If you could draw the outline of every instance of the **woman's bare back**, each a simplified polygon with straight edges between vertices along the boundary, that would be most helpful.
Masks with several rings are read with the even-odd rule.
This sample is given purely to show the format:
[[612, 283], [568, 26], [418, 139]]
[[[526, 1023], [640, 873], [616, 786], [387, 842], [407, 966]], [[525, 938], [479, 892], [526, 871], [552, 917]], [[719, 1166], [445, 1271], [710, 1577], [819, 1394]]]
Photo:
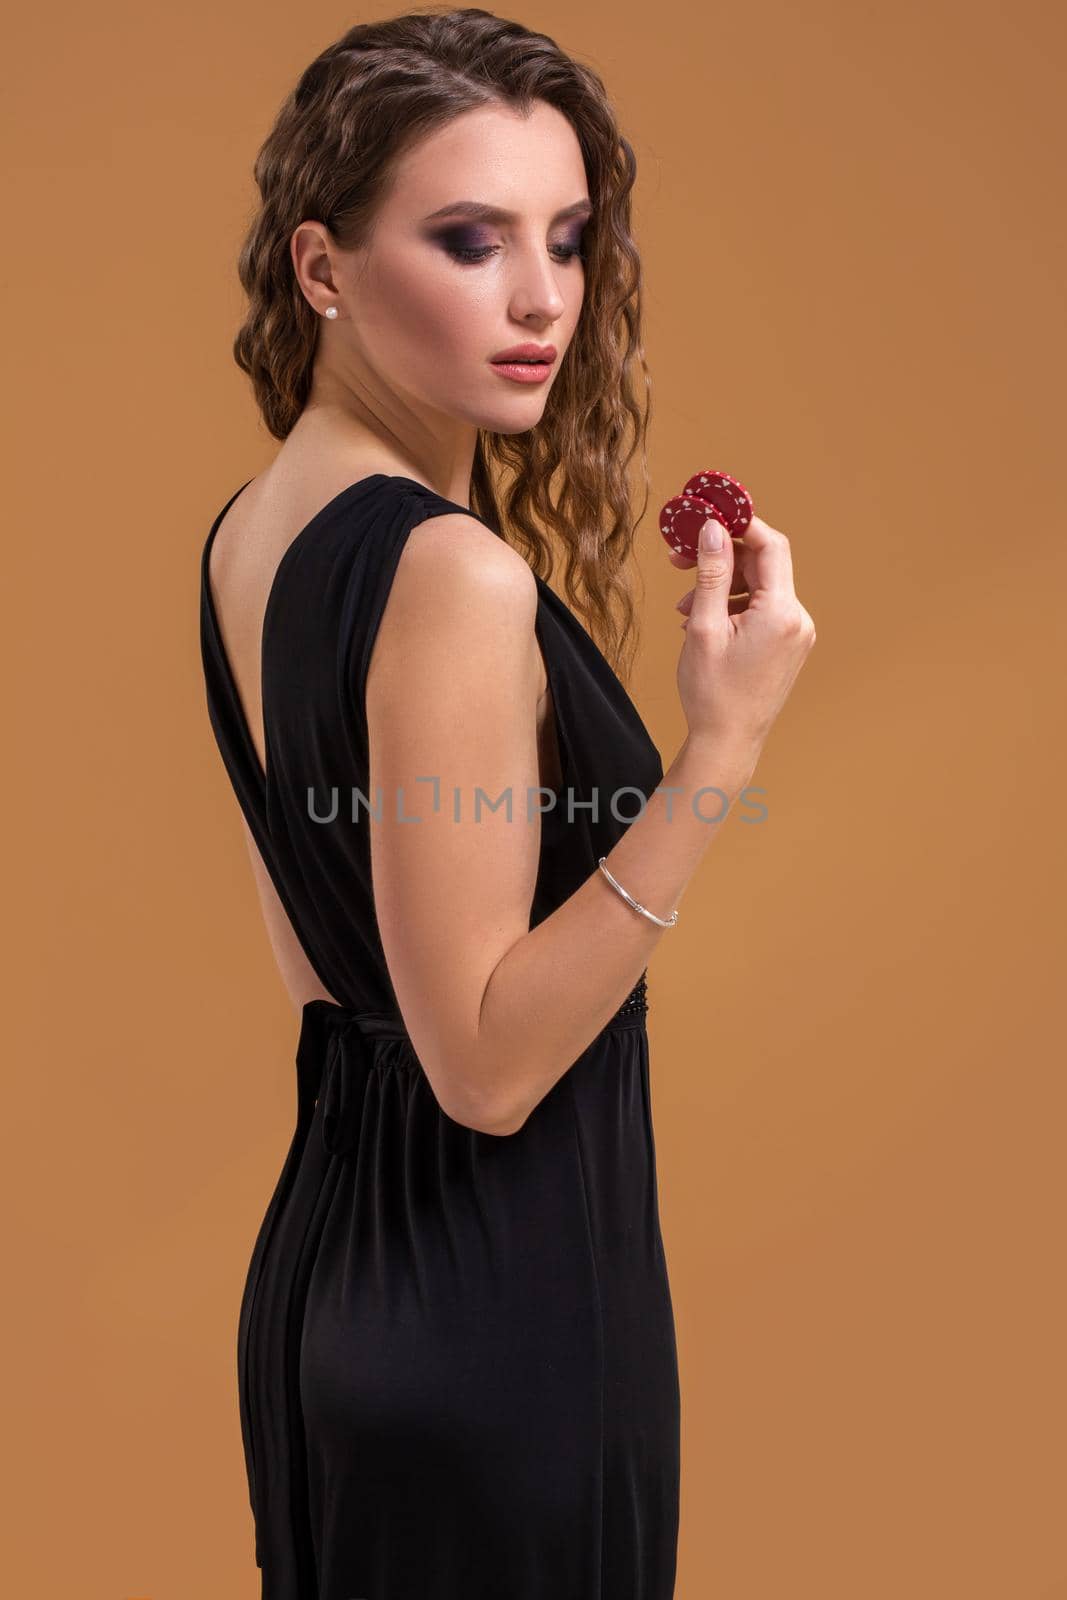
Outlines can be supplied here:
[[[218, 525], [208, 561], [211, 592], [228, 659], [260, 766], [265, 766], [262, 695], [262, 628], [267, 601], [281, 557], [298, 534], [334, 497], [351, 484], [380, 470], [373, 463], [347, 463], [334, 473], [268, 469], [246, 485]], [[294, 1008], [299, 1013], [310, 999], [334, 1000], [316, 976], [286, 914], [246, 820], [241, 819], [270, 946]], [[540, 784], [556, 792], [561, 786], [562, 775], [553, 708], [543, 659], [538, 651], [537, 735]]]

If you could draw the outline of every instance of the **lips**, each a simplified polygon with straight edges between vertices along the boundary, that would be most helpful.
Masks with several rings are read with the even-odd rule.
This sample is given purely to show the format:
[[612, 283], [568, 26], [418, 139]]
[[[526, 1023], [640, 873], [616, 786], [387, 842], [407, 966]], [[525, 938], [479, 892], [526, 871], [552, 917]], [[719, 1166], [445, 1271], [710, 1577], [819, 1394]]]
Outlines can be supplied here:
[[497, 353], [490, 360], [493, 365], [530, 364], [551, 365], [556, 356], [556, 348], [550, 345], [543, 346], [528, 342]]

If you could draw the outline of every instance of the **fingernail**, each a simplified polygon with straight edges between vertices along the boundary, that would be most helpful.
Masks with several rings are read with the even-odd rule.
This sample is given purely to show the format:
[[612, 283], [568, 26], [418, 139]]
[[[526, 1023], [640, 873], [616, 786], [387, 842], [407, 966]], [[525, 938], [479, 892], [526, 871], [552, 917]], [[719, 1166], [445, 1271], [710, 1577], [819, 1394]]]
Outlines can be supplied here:
[[716, 552], [722, 548], [724, 529], [717, 519], [710, 518], [703, 523], [700, 530], [699, 541], [699, 547], [707, 551]]

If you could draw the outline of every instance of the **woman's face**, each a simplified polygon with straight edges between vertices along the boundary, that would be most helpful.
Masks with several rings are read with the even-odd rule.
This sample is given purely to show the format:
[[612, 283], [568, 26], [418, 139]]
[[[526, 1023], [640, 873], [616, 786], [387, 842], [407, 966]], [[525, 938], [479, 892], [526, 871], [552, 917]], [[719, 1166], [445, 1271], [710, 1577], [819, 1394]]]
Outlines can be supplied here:
[[[318, 358], [358, 401], [404, 430], [403, 417], [408, 411], [437, 431], [426, 410], [462, 419], [474, 427], [507, 434], [536, 426], [574, 333], [584, 297], [582, 232], [591, 209], [581, 148], [571, 124], [555, 107], [538, 100], [528, 118], [496, 105], [465, 112], [403, 156], [366, 249], [334, 255], [333, 279], [340, 296], [340, 319], [322, 324]], [[502, 352], [524, 343], [555, 346], [555, 357], [541, 382], [522, 382], [501, 373], [491, 361]], [[471, 202], [511, 216], [474, 216], [456, 209], [456, 202]]]

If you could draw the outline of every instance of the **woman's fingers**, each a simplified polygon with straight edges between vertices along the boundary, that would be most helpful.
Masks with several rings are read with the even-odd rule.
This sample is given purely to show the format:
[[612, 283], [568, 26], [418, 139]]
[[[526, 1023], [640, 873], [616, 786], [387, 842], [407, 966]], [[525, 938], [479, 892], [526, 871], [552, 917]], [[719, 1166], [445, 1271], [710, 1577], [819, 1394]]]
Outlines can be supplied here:
[[[731, 580], [730, 593], [729, 599], [742, 598], [747, 600], [750, 590], [747, 582], [743, 574], [735, 571]], [[696, 590], [695, 588], [686, 592], [676, 603], [676, 608], [687, 616], [691, 609]]]
[[[672, 549], [667, 552], [669, 562], [680, 570], [691, 570], [697, 567], [698, 563], [681, 552], [677, 552]], [[744, 554], [742, 546], [734, 539], [733, 544], [735, 568], [735, 579], [738, 566]]]
[[[727, 602], [727, 614], [736, 615], [747, 610], [755, 593], [759, 591], [780, 596], [784, 601], [795, 600], [790, 544], [787, 537], [758, 517], [753, 517], [744, 534], [732, 540], [733, 568]], [[683, 616], [682, 628], [686, 627], [697, 590], [696, 585], [676, 602], [676, 608]], [[680, 570], [690, 570], [699, 564], [681, 553], [670, 550], [667, 558]]]
[[[761, 519], [754, 516], [744, 534], [732, 540], [734, 563], [730, 594], [752, 594], [758, 589], [773, 591], [790, 600], [795, 594], [790, 545], [786, 536]], [[699, 564], [682, 553], [668, 550], [668, 560], [679, 570], [691, 570]]]
[[745, 532], [735, 543], [751, 594], [761, 591], [787, 604], [795, 601], [794, 577], [789, 540], [785, 535], [754, 515]]
[[[785, 601], [795, 602], [791, 548], [787, 537], [759, 518], [753, 517], [745, 534], [732, 540], [734, 566], [727, 603], [728, 615], [737, 615], [747, 610], [755, 593], [759, 590], [768, 595], [778, 595]], [[696, 591], [695, 587], [680, 598], [675, 607], [683, 614], [682, 628], [686, 627]], [[671, 552], [673, 564], [691, 567], [697, 564]]]

